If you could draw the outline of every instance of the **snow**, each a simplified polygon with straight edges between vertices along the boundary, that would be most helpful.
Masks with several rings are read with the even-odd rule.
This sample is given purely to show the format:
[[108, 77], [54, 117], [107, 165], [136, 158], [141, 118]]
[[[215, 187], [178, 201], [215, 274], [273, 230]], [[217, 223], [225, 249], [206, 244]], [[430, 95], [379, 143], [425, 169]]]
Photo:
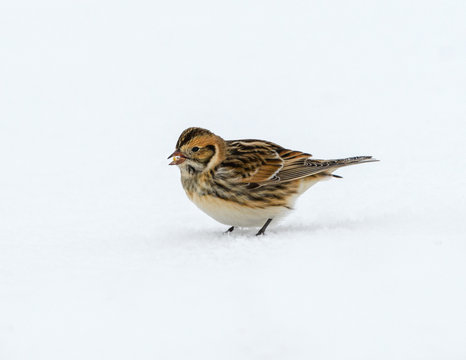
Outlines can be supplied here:
[[[27, 0], [0, 4], [0, 164], [0, 359], [466, 359], [466, 211], [465, 180], [466, 89], [465, 2], [456, 1], [392, 1], [388, 2], [302, 1], [140, 1], [134, 2]], [[224, 236], [225, 227], [202, 213], [184, 196], [177, 168], [166, 166], [180, 132], [188, 126], [203, 126], [228, 139], [261, 138], [323, 158], [372, 155], [382, 162], [349, 167], [336, 172], [344, 177], [315, 185], [298, 201], [295, 212], [280, 223], [271, 225], [265, 237], [253, 237], [257, 229], [243, 229]]]

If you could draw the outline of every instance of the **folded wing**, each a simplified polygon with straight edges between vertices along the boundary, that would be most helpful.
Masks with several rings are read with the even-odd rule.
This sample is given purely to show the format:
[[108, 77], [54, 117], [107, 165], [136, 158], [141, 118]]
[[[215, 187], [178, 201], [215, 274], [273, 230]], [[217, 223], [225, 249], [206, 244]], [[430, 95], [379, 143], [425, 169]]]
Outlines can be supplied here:
[[240, 183], [251, 184], [256, 184], [259, 186], [287, 182], [313, 175], [321, 173], [330, 173], [340, 167], [368, 162], [378, 161], [369, 156], [362, 156], [339, 159], [326, 160], [312, 159], [310, 154], [283, 148], [273, 143], [259, 140], [238, 140], [236, 141], [227, 141], [229, 151], [226, 159], [222, 162], [221, 167], [218, 171], [218, 175], [228, 177], [230, 180], [235, 179]]

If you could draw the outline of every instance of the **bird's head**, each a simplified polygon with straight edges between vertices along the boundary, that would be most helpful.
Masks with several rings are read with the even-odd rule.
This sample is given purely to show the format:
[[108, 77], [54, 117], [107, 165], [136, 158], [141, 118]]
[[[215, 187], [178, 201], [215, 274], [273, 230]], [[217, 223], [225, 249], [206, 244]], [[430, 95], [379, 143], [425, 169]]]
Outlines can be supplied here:
[[176, 146], [176, 150], [167, 158], [173, 158], [173, 161], [168, 165], [178, 165], [183, 173], [184, 170], [190, 173], [201, 172], [214, 167], [224, 159], [226, 146], [225, 141], [220, 137], [205, 129], [195, 127], [191, 127], [183, 131], [178, 140]]

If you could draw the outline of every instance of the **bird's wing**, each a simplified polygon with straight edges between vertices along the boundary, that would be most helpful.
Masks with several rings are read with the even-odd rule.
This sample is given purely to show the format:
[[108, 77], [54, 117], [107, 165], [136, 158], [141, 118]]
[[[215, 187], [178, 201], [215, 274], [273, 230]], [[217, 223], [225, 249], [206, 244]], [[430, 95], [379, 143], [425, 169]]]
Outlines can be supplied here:
[[235, 141], [227, 141], [228, 154], [226, 158], [222, 163], [219, 172], [230, 179], [235, 179], [241, 183], [257, 184], [258, 186], [288, 182], [309, 176], [324, 173], [328, 175], [333, 171], [340, 167], [361, 163], [377, 161], [370, 156], [362, 156], [339, 159], [326, 160], [312, 159], [310, 154], [283, 148], [273, 143], [260, 140], [239, 140]]
[[260, 140], [238, 140], [236, 141], [227, 141], [228, 154], [226, 158], [222, 163], [222, 171], [228, 172], [230, 179], [235, 178], [242, 183], [255, 183], [259, 184], [280, 182], [281, 172], [289, 168], [292, 169], [295, 164], [301, 164], [312, 155], [301, 152], [285, 149], [273, 143]]

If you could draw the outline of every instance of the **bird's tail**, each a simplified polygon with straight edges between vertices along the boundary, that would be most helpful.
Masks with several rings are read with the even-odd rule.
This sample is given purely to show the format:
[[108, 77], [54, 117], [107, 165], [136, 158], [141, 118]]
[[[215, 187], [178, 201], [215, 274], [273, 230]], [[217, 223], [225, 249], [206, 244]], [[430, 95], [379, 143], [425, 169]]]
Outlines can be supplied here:
[[352, 157], [340, 159], [321, 160], [313, 159], [308, 159], [306, 165], [319, 169], [323, 170], [330, 175], [337, 178], [341, 178], [341, 176], [332, 174], [330, 173], [341, 167], [371, 162], [376, 162], [380, 160], [375, 159], [371, 156], [355, 156], [357, 157]]
[[375, 159], [374, 160], [372, 156], [355, 156], [357, 157], [352, 157], [340, 159], [326, 160], [323, 161], [330, 163], [328, 164], [340, 167], [345, 166], [364, 163], [371, 162], [376, 162], [380, 160]]

